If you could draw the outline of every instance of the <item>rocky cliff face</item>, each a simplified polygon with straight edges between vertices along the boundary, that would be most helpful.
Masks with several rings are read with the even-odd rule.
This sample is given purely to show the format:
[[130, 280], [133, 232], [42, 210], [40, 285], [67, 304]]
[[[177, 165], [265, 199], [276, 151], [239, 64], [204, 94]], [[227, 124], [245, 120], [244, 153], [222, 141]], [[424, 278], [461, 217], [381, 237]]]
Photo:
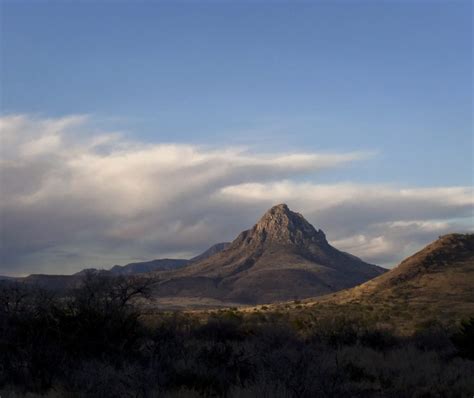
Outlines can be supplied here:
[[291, 211], [286, 204], [281, 204], [273, 207], [265, 213], [259, 221], [252, 229], [242, 232], [232, 244], [244, 247], [252, 245], [294, 245], [304, 247], [313, 244], [327, 245], [326, 236], [322, 230], [316, 230], [301, 214]]

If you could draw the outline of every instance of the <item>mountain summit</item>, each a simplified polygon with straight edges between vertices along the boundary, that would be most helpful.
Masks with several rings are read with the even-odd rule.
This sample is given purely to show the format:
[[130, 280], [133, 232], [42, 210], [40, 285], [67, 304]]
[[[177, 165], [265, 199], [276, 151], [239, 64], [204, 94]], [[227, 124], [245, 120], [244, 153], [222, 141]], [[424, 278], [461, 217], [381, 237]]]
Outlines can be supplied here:
[[246, 244], [253, 244], [257, 243], [262, 244], [292, 244], [300, 246], [304, 246], [313, 243], [327, 244], [326, 237], [322, 230], [316, 230], [301, 214], [291, 211], [286, 204], [280, 204], [269, 209], [252, 229], [241, 233], [237, 239], [238, 242], [242, 241]]
[[286, 204], [280, 204], [269, 209], [251, 229], [244, 231], [224, 250], [210, 257], [192, 264], [178, 271], [166, 274], [166, 279], [157, 290], [158, 296], [177, 297], [207, 298], [225, 303], [250, 304], [262, 303], [314, 296], [333, 292], [362, 283], [384, 272], [383, 268], [367, 263], [352, 255], [339, 251], [329, 244], [323, 231], [315, 229], [301, 214], [291, 211]]

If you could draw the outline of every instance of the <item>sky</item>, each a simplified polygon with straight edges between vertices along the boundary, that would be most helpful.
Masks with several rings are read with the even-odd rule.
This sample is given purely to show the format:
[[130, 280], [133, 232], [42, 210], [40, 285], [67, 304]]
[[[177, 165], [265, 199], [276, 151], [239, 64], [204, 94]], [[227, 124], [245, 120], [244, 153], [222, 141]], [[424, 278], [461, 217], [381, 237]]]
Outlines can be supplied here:
[[0, 1], [0, 138], [0, 274], [73, 273], [85, 267], [104, 267], [160, 257], [189, 257], [252, 226], [268, 207], [283, 202], [302, 214], [317, 228], [323, 229], [332, 245], [389, 268], [444, 233], [473, 231], [472, 40], [472, 3], [468, 1], [239, 1], [161, 1]]

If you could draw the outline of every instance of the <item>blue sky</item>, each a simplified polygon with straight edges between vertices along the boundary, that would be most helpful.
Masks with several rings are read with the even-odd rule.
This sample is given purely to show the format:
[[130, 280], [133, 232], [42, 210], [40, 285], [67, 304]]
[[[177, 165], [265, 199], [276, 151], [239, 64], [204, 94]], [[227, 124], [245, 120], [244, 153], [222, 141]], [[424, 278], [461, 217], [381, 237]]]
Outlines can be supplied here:
[[260, 147], [321, 150], [377, 150], [381, 153], [364, 169], [353, 170], [349, 178], [374, 181], [387, 180], [420, 184], [466, 184], [472, 182], [472, 36], [471, 31], [472, 7], [469, 1], [291, 2], [179, 2], [174, 4], [163, 2], [39, 2], [2, 2], [2, 108], [4, 113], [39, 113], [51, 116], [84, 113], [100, 116], [101, 122], [147, 141], [190, 142], [201, 144], [235, 143]]
[[[22, 137], [3, 145], [14, 168], [8, 171], [11, 181], [35, 181], [40, 188], [23, 202], [12, 196], [11, 203], [30, 203], [59, 181], [54, 180], [62, 169], [79, 180], [72, 188], [65, 179], [59, 186], [76, 200], [85, 197], [74, 190], [80, 183], [89, 189], [97, 182], [81, 180], [83, 173], [73, 174], [80, 159], [99, 156], [88, 140], [119, 131], [123, 135], [110, 153], [121, 154], [126, 146], [128, 156], [112, 165], [105, 156], [96, 162], [99, 174], [105, 168], [108, 176], [138, 154], [145, 160], [154, 152], [167, 157], [189, 156], [202, 165], [194, 171], [197, 180], [208, 163], [230, 171], [228, 187], [208, 178], [207, 201], [223, 211], [221, 218], [203, 220], [204, 207], [189, 216], [196, 228], [212, 221], [223, 228], [201, 233], [207, 241], [196, 240], [187, 248], [173, 241], [164, 249], [144, 244], [138, 232], [134, 236], [140, 245], [127, 249], [127, 256], [79, 258], [76, 267], [84, 261], [106, 263], [151, 256], [193, 254], [220, 237], [228, 219], [222, 197], [214, 204], [215, 195], [234, 195], [230, 203], [252, 201], [255, 211], [233, 206], [234, 211], [248, 211], [225, 236], [228, 240], [274, 201], [292, 201], [303, 210], [334, 230], [334, 238], [346, 248], [357, 250], [357, 242], [365, 242], [368, 251], [378, 246], [370, 260], [386, 264], [435, 237], [439, 233], [468, 223], [469, 197], [473, 179], [472, 98], [472, 5], [471, 1], [393, 1], [275, 2], [253, 1], [233, 2], [1, 1], [1, 110], [5, 132]], [[330, 224], [327, 213], [317, 211], [310, 203], [320, 203], [307, 192], [326, 197], [330, 184], [339, 187], [334, 197], [347, 198], [373, 192], [372, 200], [392, 206], [392, 218], [358, 220], [354, 225], [375, 225], [359, 233]], [[16, 267], [26, 273], [35, 264], [51, 262], [51, 251], [73, 257], [68, 248], [80, 247], [87, 229], [71, 232], [70, 242], [61, 241], [62, 230], [45, 243], [37, 236], [12, 235], [5, 239], [16, 254], [20, 240], [29, 259], [10, 257], [6, 274]], [[132, 231], [146, 231], [145, 221], [129, 222], [120, 208], [120, 231], [105, 222], [93, 230], [100, 236], [125, 236]], [[130, 184], [138, 177], [153, 184], [148, 167], [150, 163], [131, 162]], [[410, 214], [417, 227], [405, 232], [417, 245], [401, 244], [399, 230], [408, 226], [402, 213]], [[33, 214], [40, 219], [58, 198], [45, 195]], [[227, 164], [211, 151], [247, 147], [245, 154], [232, 154]], [[178, 169], [165, 164], [172, 171], [159, 177], [166, 186], [179, 185], [174, 179]], [[418, 216], [416, 208], [436, 197], [433, 213]], [[291, 154], [298, 154], [293, 169], [281, 168]], [[304, 158], [305, 154], [328, 154], [332, 159]], [[46, 153], [55, 156], [55, 166], [45, 166]], [[25, 227], [25, 220], [11, 217], [11, 224]], [[260, 184], [275, 197], [262, 197], [261, 186], [244, 184]], [[419, 190], [408, 194], [410, 201], [405, 207], [406, 189]], [[144, 195], [145, 189], [145, 183], [134, 189]], [[124, 187], [122, 201], [131, 200]], [[176, 187], [176, 195], [183, 195], [184, 187]], [[179, 228], [191, 228], [183, 218]], [[176, 214], [164, 205], [161, 211]], [[344, 202], [344, 209], [358, 206]], [[73, 144], [63, 137], [74, 135]], [[359, 184], [354, 192], [347, 184]], [[189, 241], [188, 232], [177, 229]], [[31, 177], [41, 169], [45, 175]], [[65, 153], [75, 164], [65, 162]], [[17, 209], [19, 218], [27, 210]], [[179, 147], [162, 147], [169, 142]], [[378, 226], [391, 222], [383, 231]], [[100, 203], [100, 197], [88, 199]]]

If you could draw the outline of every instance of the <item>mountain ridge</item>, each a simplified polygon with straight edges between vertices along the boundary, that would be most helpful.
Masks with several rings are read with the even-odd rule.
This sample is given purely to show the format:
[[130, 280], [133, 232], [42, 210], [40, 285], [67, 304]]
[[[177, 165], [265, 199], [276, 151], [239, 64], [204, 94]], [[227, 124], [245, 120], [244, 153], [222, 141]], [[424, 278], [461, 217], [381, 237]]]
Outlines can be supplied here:
[[230, 246], [231, 242], [220, 242], [213, 245], [206, 250], [200, 254], [192, 258], [188, 261], [193, 262], [200, 261], [209, 257], [219, 252], [224, 250]]
[[0, 276], [0, 281], [5, 282], [13, 282], [18, 281], [36, 285], [53, 290], [65, 290], [76, 287], [80, 282], [81, 278], [87, 273], [96, 273], [107, 274], [116, 276], [121, 275], [129, 276], [134, 275], [141, 275], [153, 272], [163, 272], [177, 269], [185, 266], [193, 262], [197, 258], [204, 259], [211, 255], [223, 250], [226, 242], [222, 242], [211, 246], [206, 250], [194, 258], [189, 259], [172, 259], [168, 258], [158, 259], [140, 262], [134, 262], [123, 265], [115, 265], [108, 269], [91, 268], [85, 268], [73, 274], [48, 274], [36, 273], [21, 277]]

